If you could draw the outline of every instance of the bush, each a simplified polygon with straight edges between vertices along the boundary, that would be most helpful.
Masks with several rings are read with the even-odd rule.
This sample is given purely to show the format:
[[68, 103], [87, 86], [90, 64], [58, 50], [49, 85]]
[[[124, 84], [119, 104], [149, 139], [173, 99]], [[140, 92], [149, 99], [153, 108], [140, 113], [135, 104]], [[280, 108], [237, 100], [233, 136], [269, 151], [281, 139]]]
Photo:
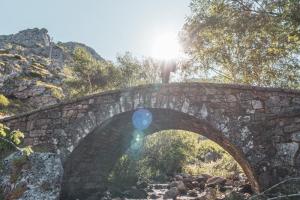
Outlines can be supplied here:
[[23, 154], [27, 156], [29, 155], [33, 152], [30, 146], [23, 147], [19, 147], [20, 143], [21, 144], [24, 137], [24, 133], [20, 132], [22, 131], [16, 130], [10, 131], [10, 129], [6, 126], [4, 124], [0, 123], [0, 158], [3, 158], [5, 155], [5, 153], [15, 150], [22, 152]]
[[6, 107], [11, 103], [9, 101], [4, 95], [0, 94], [0, 107]]
[[[216, 176], [228, 177], [241, 172], [241, 169], [237, 162], [223, 149], [219, 145], [208, 139], [202, 139], [196, 134], [190, 132], [169, 130], [171, 131], [162, 131], [146, 137], [144, 141], [142, 140], [138, 141], [142, 144], [139, 148], [132, 148], [135, 144], [134, 142], [131, 148], [121, 158], [110, 175], [109, 179], [110, 183], [117, 187], [132, 185], [138, 180], [147, 181], [151, 180], [160, 181], [166, 181], [170, 175], [171, 176], [177, 173], [187, 173], [194, 175], [205, 173]], [[203, 158], [207, 152], [213, 152], [219, 154], [220, 158], [213, 162], [204, 163]]]

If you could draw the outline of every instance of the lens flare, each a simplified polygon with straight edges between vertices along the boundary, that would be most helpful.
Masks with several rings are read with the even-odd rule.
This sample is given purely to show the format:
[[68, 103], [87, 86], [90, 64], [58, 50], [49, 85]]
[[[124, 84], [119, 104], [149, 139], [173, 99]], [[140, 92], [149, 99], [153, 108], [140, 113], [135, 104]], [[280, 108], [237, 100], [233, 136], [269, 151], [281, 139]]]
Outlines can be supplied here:
[[133, 140], [131, 142], [130, 149], [136, 151], [140, 151], [142, 148], [144, 140], [144, 133], [142, 131], [136, 130], [135, 130], [133, 134]]
[[140, 108], [133, 113], [132, 120], [133, 125], [135, 128], [136, 129], [141, 131], [146, 129], [151, 125], [152, 121], [152, 114], [149, 110], [141, 108]]

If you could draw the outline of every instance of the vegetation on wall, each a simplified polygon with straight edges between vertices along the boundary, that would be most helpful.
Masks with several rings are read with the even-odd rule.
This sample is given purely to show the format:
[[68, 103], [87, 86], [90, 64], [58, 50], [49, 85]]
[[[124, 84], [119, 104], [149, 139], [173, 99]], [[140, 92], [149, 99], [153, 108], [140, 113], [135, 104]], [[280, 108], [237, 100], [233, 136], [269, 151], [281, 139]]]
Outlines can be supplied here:
[[16, 151], [16, 150], [22, 152], [23, 154], [28, 156], [29, 155], [33, 152], [30, 146], [21, 147], [22, 141], [24, 138], [24, 133], [18, 130], [12, 130], [11, 132], [10, 128], [1, 123], [0, 124], [0, 153], [1, 151], [0, 157], [2, 158], [7, 152]]
[[7, 107], [10, 103], [8, 99], [2, 94], [0, 94], [0, 108], [2, 108]]

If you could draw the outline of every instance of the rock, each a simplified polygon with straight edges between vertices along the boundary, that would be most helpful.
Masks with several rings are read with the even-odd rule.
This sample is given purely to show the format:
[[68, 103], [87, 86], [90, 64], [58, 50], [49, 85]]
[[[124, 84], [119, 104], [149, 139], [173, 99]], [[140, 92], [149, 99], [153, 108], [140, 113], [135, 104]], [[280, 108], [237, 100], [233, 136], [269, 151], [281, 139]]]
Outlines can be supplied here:
[[177, 184], [177, 186], [176, 186], [179, 193], [180, 194], [186, 194], [187, 193], [187, 189], [185, 185], [182, 181], [178, 181]]
[[27, 158], [23, 156], [19, 153], [14, 153], [6, 158], [2, 162], [3, 168], [0, 172], [0, 190], [3, 191], [4, 196], [19, 196], [15, 199], [30, 200], [42, 199], [45, 200], [58, 200], [61, 188], [61, 182], [63, 174], [63, 169], [61, 161], [58, 155], [51, 153], [33, 153]]
[[182, 181], [183, 179], [184, 178], [180, 175], [176, 175], [175, 178], [176, 181]]
[[108, 200], [112, 198], [112, 196], [110, 192], [111, 191], [105, 191], [103, 194], [103, 198], [102, 196], [101, 200]]
[[147, 188], [146, 191], [148, 193], [154, 192], [155, 191], [151, 188]]
[[208, 179], [207, 182], [207, 186], [210, 187], [215, 187], [217, 185], [224, 185], [226, 181], [227, 180], [221, 177], [212, 177]]
[[225, 200], [244, 200], [245, 199], [243, 195], [240, 193], [233, 191], [231, 192], [227, 194], [226, 193]]
[[155, 189], [165, 189], [169, 186], [166, 184], [154, 184], [153, 187]]
[[124, 196], [128, 198], [139, 199], [143, 199], [147, 198], [147, 194], [145, 190], [133, 188], [130, 189], [124, 192]]
[[216, 189], [212, 188], [206, 188], [205, 191], [200, 194], [199, 197], [201, 200], [203, 199], [204, 200], [212, 200], [216, 199], [216, 195], [217, 193]]
[[168, 186], [169, 188], [173, 187], [177, 187], [178, 183], [178, 181], [175, 181], [171, 182]]
[[[91, 48], [83, 44], [74, 42], [62, 43], [55, 43], [50, 41], [50, 37], [47, 30], [43, 28], [41, 29], [36, 28], [32, 29], [27, 29], [11, 35], [0, 35], [0, 93], [17, 101], [19, 106], [14, 106], [14, 109], [8, 109], [9, 115], [13, 115], [17, 113], [26, 112], [46, 106], [59, 103], [65, 95], [62, 89], [63, 82], [66, 77], [65, 70], [65, 66], [74, 64], [73, 52], [76, 47], [81, 47], [91, 54], [94, 59], [104, 61], [104, 59]], [[51, 58], [50, 55], [50, 49], [52, 49], [51, 54]]]
[[197, 190], [189, 190], [188, 192], [188, 196], [195, 197], [199, 196], [198, 195]]
[[148, 187], [148, 183], [144, 181], [140, 181], [142, 182], [138, 182], [136, 185], [137, 188], [140, 189], [144, 189]]
[[221, 157], [218, 153], [214, 152], [209, 152], [205, 154], [204, 158], [205, 162], [210, 162], [215, 161]]
[[173, 187], [171, 188], [164, 194], [163, 199], [176, 199], [176, 198], [179, 193], [176, 187]]
[[198, 176], [194, 179], [198, 182], [200, 183], [204, 183], [208, 180], [207, 179], [211, 177], [211, 176], [204, 174]]
[[149, 198], [152, 199], [158, 199], [159, 197], [157, 194], [153, 193], [150, 195], [149, 194]]
[[191, 183], [193, 188], [200, 188], [201, 186], [201, 184], [199, 182], [195, 181], [194, 181]]
[[241, 186], [240, 186], [238, 190], [238, 192], [243, 193], [245, 193], [252, 194], [253, 192], [250, 184], [245, 184]]

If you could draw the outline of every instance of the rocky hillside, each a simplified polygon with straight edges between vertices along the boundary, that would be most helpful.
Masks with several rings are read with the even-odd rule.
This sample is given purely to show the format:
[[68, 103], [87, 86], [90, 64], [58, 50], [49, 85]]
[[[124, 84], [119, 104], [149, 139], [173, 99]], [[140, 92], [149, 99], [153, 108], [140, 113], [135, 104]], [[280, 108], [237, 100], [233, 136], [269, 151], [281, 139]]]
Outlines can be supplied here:
[[[21, 31], [15, 34], [0, 36], [0, 94], [5, 95], [0, 97], [0, 115], [4, 116], [16, 114], [49, 105], [57, 103], [64, 98], [64, 92], [62, 88], [62, 84], [67, 74], [65, 66], [72, 65], [74, 48], [78, 47], [85, 48], [96, 60], [104, 60], [101, 56], [97, 54], [95, 50], [81, 43], [71, 42], [64, 43], [60, 42], [56, 43], [51, 41], [50, 37], [47, 30], [43, 28], [43, 29], [34, 28]], [[10, 103], [6, 108], [1, 104], [1, 97], [6, 98]]]

